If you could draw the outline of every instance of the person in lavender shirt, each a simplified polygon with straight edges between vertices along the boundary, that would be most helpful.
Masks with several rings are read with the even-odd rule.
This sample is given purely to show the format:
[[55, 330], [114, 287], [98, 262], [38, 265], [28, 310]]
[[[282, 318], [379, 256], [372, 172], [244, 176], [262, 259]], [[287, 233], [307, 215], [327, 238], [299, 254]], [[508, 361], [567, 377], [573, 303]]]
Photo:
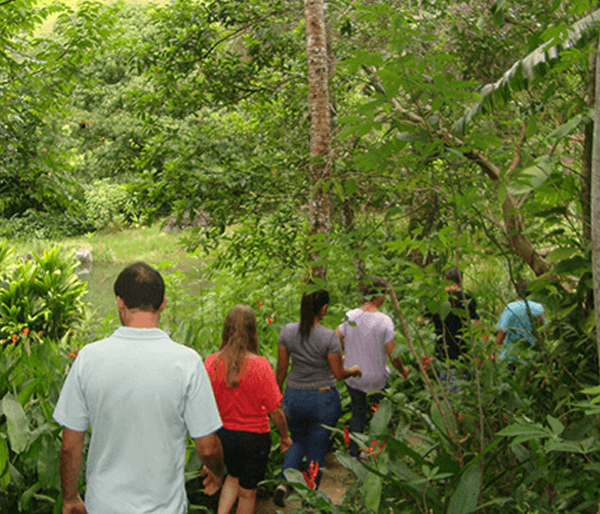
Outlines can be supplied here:
[[[363, 287], [364, 304], [360, 307], [346, 312], [347, 320], [338, 327], [336, 331], [345, 354], [345, 366], [359, 365], [363, 376], [350, 378], [345, 381], [351, 400], [350, 432], [363, 433], [367, 418], [370, 403], [378, 402], [382, 397], [382, 391], [386, 388], [391, 372], [387, 364], [388, 358], [406, 380], [409, 372], [399, 356], [392, 357], [395, 347], [394, 325], [391, 318], [379, 310], [385, 301], [386, 282], [378, 277], [369, 277]], [[350, 440], [350, 454], [355, 457], [361, 456], [356, 441]]]

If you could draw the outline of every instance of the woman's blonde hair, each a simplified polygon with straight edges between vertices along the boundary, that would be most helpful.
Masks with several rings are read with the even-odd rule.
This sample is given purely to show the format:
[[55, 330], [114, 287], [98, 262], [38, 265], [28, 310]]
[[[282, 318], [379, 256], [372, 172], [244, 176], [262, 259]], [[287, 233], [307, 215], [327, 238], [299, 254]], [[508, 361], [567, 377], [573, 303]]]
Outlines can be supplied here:
[[227, 368], [226, 375], [226, 386], [235, 388], [239, 386], [240, 374], [246, 352], [258, 355], [258, 338], [256, 320], [254, 311], [249, 305], [239, 304], [231, 308], [226, 317], [223, 328], [220, 350], [220, 358], [224, 360]]

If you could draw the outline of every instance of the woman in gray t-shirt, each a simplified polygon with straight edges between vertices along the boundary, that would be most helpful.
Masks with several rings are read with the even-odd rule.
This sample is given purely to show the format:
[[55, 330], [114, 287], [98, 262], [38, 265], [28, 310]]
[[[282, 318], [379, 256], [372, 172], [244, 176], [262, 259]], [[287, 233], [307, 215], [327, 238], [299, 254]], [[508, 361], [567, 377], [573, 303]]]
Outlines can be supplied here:
[[[307, 470], [312, 465], [322, 469], [329, 444], [330, 431], [322, 425], [335, 426], [341, 414], [341, 401], [336, 385], [338, 381], [351, 377], [361, 375], [360, 367], [344, 368], [339, 339], [334, 331], [319, 325], [325, 315], [329, 304], [329, 293], [322, 289], [309, 294], [304, 294], [302, 298], [300, 322], [286, 325], [280, 334], [278, 341], [277, 383], [284, 394], [283, 405], [293, 442], [290, 448], [284, 455], [281, 478], [285, 479], [284, 471], [289, 468], [299, 469], [305, 457]], [[282, 508], [289, 490], [287, 485], [283, 483], [277, 487], [275, 494], [275, 503]], [[318, 472], [315, 479], [316, 486], [320, 483], [321, 472]], [[287, 376], [285, 393], [282, 387]], [[291, 358], [291, 368], [288, 375]]]

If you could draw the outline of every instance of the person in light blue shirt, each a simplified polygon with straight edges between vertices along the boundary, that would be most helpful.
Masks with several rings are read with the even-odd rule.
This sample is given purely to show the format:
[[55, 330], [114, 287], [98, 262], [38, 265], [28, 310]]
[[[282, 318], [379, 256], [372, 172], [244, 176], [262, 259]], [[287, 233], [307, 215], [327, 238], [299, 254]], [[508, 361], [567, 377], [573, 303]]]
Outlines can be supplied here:
[[[498, 330], [495, 345], [512, 345], [515, 341], [524, 339], [532, 345], [536, 343], [536, 328], [545, 323], [545, 317], [544, 308], [540, 303], [527, 299], [529, 293], [527, 280], [523, 280], [516, 285], [518, 300], [508, 304], [502, 314], [497, 325]], [[510, 358], [514, 360], [515, 356], [514, 351], [511, 347], [505, 347], [501, 352], [500, 359], [505, 359], [510, 353]]]
[[[199, 457], [204, 464], [205, 494], [215, 494], [221, 486], [224, 470], [222, 447], [216, 432], [222, 425], [209, 379], [200, 356], [193, 350], [173, 342], [166, 333], [158, 328], [160, 314], [165, 307], [164, 282], [159, 273], [145, 263], [138, 262], [124, 269], [113, 285], [122, 325], [109, 338], [84, 346], [77, 356], [63, 386], [53, 417], [63, 428], [60, 468], [63, 496], [62, 514], [183, 514], [187, 512], [184, 472], [187, 433], [193, 438]], [[86, 432], [91, 426], [91, 438], [87, 455], [85, 504], [78, 492], [78, 483]]]

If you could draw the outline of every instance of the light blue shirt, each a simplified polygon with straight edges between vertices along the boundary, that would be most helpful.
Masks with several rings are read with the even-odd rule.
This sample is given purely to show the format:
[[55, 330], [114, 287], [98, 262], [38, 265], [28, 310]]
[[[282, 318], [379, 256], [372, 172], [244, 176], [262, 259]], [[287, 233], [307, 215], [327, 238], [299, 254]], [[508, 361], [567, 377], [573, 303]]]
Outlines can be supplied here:
[[[503, 343], [509, 345], [515, 341], [521, 339], [527, 340], [530, 344], [534, 344], [535, 340], [531, 323], [531, 318], [539, 325], [544, 324], [545, 320], [544, 309], [542, 305], [534, 301], [528, 300], [518, 300], [508, 304], [498, 321], [497, 328], [506, 333]], [[503, 349], [500, 357], [504, 357], [509, 349]]]
[[193, 350], [174, 342], [161, 329], [140, 329], [121, 327], [108, 338], [85, 346], [79, 353], [67, 377], [54, 412], [54, 419], [62, 426], [81, 433], [91, 427], [91, 441], [87, 457], [85, 502], [88, 514], [181, 514], [187, 511], [184, 477], [186, 431], [194, 438], [201, 438], [214, 432], [222, 426], [209, 379], [200, 356]]

